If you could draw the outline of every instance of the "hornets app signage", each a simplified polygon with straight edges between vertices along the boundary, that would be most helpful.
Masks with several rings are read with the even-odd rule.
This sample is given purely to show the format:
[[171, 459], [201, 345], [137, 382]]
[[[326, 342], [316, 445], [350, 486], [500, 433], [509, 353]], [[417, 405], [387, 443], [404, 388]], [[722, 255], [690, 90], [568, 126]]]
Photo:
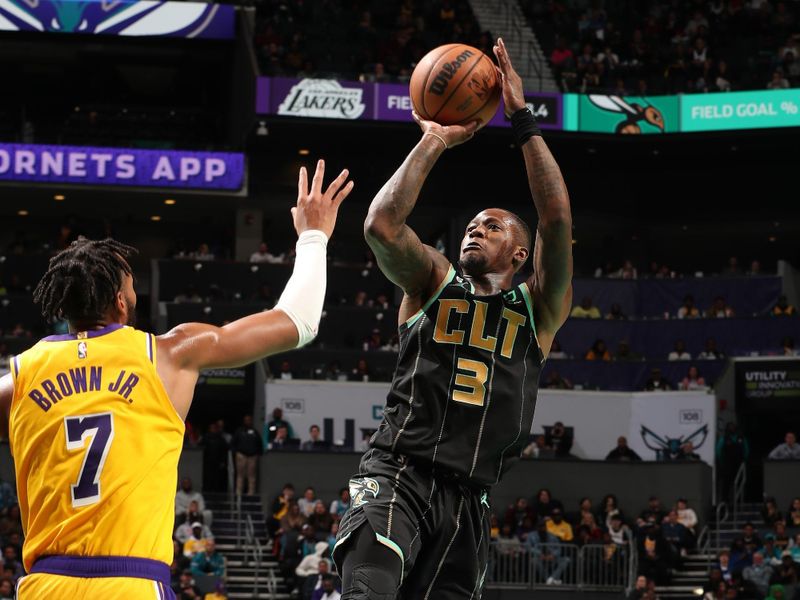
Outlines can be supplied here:
[[140, 37], [145, 36], [220, 39], [233, 39], [235, 32], [235, 12], [233, 6], [228, 5], [196, 2], [162, 2], [151, 0], [0, 0], [0, 31], [13, 31], [90, 34]]

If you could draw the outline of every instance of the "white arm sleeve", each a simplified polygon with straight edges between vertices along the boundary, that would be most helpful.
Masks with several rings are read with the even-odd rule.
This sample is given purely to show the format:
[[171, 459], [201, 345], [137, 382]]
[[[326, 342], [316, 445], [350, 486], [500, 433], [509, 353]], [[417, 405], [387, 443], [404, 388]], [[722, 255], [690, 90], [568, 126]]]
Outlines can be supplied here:
[[296, 326], [299, 339], [298, 348], [310, 342], [317, 335], [326, 291], [326, 250], [328, 239], [326, 234], [318, 230], [308, 230], [300, 234], [296, 246], [296, 257], [293, 272], [275, 308], [284, 312]]

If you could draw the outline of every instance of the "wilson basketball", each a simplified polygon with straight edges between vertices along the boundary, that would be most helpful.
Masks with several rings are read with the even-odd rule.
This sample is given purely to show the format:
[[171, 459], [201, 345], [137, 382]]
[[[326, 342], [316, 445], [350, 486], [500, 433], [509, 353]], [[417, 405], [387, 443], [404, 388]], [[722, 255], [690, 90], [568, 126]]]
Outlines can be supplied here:
[[494, 63], [480, 50], [464, 44], [449, 44], [437, 47], [424, 56], [414, 69], [410, 83], [410, 96], [415, 110], [423, 119], [431, 120], [443, 125], [464, 124], [477, 120], [481, 127], [488, 123], [497, 111], [501, 94], [501, 86]]

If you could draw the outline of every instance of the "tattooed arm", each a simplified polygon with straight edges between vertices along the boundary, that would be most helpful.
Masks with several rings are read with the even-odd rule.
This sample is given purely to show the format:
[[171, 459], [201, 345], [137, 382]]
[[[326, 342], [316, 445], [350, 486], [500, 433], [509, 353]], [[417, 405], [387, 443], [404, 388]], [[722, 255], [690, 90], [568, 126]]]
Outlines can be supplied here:
[[430, 121], [422, 120], [415, 112], [414, 116], [424, 135], [399, 168], [373, 199], [364, 227], [366, 240], [376, 256], [379, 265], [384, 274], [404, 291], [404, 298], [398, 317], [401, 324], [418, 311], [447, 274], [450, 264], [448, 260], [433, 248], [424, 244], [406, 222], [416, 203], [423, 184], [434, 165], [444, 150], [464, 142], [471, 138], [476, 128], [476, 123], [465, 126], [442, 126]]
[[[530, 188], [539, 218], [533, 255], [534, 263], [534, 273], [528, 282], [534, 301], [534, 313], [539, 341], [543, 351], [547, 355], [556, 332], [567, 319], [572, 299], [572, 221], [569, 197], [560, 169], [542, 137], [535, 135], [522, 145], [522, 149]], [[514, 71], [503, 40], [499, 38], [494, 50], [500, 66], [506, 112], [510, 114], [526, 106], [520, 76]]]

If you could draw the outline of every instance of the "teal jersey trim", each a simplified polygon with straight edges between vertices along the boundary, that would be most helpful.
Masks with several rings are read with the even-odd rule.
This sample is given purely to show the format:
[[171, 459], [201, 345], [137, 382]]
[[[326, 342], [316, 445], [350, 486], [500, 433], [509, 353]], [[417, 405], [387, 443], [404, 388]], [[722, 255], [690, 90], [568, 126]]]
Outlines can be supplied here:
[[401, 561], [401, 574], [400, 581], [402, 582], [404, 578], [404, 565], [405, 561], [403, 552], [401, 548], [394, 542], [388, 538], [377, 533], [376, 532], [376, 537], [379, 542], [389, 548], [397, 554]]

